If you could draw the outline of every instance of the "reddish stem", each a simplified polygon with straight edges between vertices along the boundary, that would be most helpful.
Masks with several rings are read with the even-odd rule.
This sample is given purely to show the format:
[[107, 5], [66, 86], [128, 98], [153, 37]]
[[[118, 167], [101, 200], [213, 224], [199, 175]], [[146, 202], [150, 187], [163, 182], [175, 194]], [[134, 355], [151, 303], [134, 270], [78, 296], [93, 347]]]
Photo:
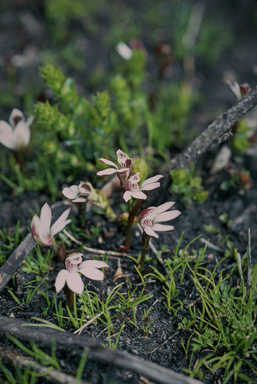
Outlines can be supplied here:
[[130, 247], [130, 242], [132, 226], [133, 226], [134, 219], [138, 211], [141, 204], [142, 200], [138, 200], [136, 204], [134, 205], [129, 214], [128, 221], [126, 229], [126, 234], [125, 247], [127, 251], [126, 251], [127, 253]]
[[144, 233], [143, 232], [142, 239], [142, 249], [140, 261], [140, 271], [143, 271], [144, 269], [144, 265], [146, 253], [147, 250], [149, 245], [150, 238], [151, 237]]

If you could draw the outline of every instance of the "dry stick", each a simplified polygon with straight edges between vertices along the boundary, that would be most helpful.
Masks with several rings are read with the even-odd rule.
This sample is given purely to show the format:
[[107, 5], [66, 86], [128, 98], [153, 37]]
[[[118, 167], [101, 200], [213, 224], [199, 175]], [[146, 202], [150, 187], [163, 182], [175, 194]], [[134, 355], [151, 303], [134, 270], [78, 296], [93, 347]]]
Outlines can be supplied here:
[[47, 346], [51, 346], [54, 339], [56, 348], [61, 348], [67, 352], [72, 348], [74, 353], [81, 355], [83, 348], [89, 348], [89, 353], [88, 358], [101, 362], [101, 363], [112, 364], [123, 369], [131, 370], [140, 374], [160, 384], [201, 384], [198, 380], [192, 379], [181, 374], [176, 373], [166, 368], [160, 366], [155, 363], [149, 362], [129, 354], [103, 347], [100, 340], [97, 340], [84, 335], [75, 335], [65, 332], [65, 333], [50, 329], [45, 330], [40, 327], [34, 326], [33, 327], [23, 326], [26, 324], [31, 324], [18, 319], [0, 316], [0, 334], [10, 334], [23, 340], [33, 340], [37, 343], [40, 343]]
[[[53, 368], [49, 372], [49, 367], [46, 367], [36, 362], [31, 358], [26, 357], [16, 352], [11, 351], [0, 347], [0, 356], [4, 362], [15, 364], [17, 364], [21, 367], [25, 368], [26, 367], [33, 370], [41, 375], [52, 383], [63, 384], [77, 384], [78, 382], [75, 378], [69, 375], [63, 373]], [[80, 380], [79, 383], [82, 384], [88, 384], [90, 383]]]
[[73, 332], [73, 334], [77, 334], [80, 335], [84, 329], [92, 323], [104, 313], [103, 311], [99, 313], [94, 317], [92, 318], [88, 321], [82, 326], [80, 328]]
[[21, 243], [14, 251], [9, 257], [5, 263], [0, 269], [0, 291], [2, 290], [12, 277], [13, 275], [22, 264], [24, 260], [36, 246], [36, 243], [31, 234], [30, 232]]
[[[117, 256], [133, 256], [126, 253], [117, 252], [106, 250], [100, 250], [88, 247], [84, 245], [83, 245], [83, 249], [84, 249], [89, 252], [93, 253], [97, 253], [103, 255], [107, 253], [107, 254]], [[63, 230], [63, 231], [67, 237], [68, 237], [75, 243], [79, 245], [82, 245], [82, 242], [81, 242], [77, 240], [70, 234], [65, 230]]]
[[[195, 160], [209, 149], [228, 139], [231, 134], [231, 127], [243, 116], [257, 104], [257, 87], [255, 87], [240, 100], [230, 109], [221, 115], [200, 134], [185, 151], [173, 158], [168, 165], [163, 168], [162, 172], [168, 172], [175, 169], [186, 168]], [[165, 181], [165, 187], [169, 186], [167, 178]]]

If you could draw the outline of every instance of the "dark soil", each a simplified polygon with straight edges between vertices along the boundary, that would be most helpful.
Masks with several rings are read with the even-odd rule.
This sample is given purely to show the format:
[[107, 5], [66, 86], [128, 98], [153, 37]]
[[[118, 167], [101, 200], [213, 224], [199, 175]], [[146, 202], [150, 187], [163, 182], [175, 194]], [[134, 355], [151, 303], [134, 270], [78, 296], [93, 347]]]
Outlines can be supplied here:
[[[214, 175], [210, 175], [210, 165], [214, 156], [218, 149], [206, 153], [199, 161], [197, 167], [199, 173], [203, 178], [203, 184], [209, 195], [204, 203], [185, 207], [179, 197], [174, 197], [167, 190], [159, 189], [150, 202], [156, 206], [170, 200], [176, 201], [176, 208], [183, 213], [174, 221], [175, 231], [161, 234], [158, 240], [152, 241], [158, 250], [165, 245], [168, 251], [162, 254], [163, 259], [171, 257], [182, 233], [184, 232], [181, 248], [185, 248], [188, 243], [201, 234], [203, 238], [218, 246], [217, 235], [205, 232], [204, 225], [212, 224], [221, 231], [223, 238], [227, 235], [242, 256], [246, 251], [248, 240], [247, 227], [251, 227], [253, 264], [257, 262], [257, 177], [257, 154], [256, 150], [238, 160], [231, 160], [226, 169]], [[235, 100], [232, 94], [224, 85], [223, 78], [228, 74], [240, 82], [249, 82], [253, 88], [257, 80], [252, 67], [257, 64], [256, 35], [257, 3], [253, 0], [217, 2], [207, 1], [207, 13], [217, 15], [231, 28], [235, 39], [234, 46], [222, 53], [216, 65], [208, 68], [202, 60], [196, 61], [196, 79], [199, 85], [199, 89], [204, 95], [204, 102], [195, 112], [193, 124], [197, 125], [200, 119], [203, 129], [211, 121], [207, 114], [224, 111], [232, 105]], [[153, 296], [137, 308], [138, 330], [131, 323], [132, 311], [128, 310], [117, 316], [114, 325], [116, 334], [125, 318], [125, 325], [118, 343], [118, 349], [159, 364], [181, 374], [188, 367], [192, 350], [190, 345], [187, 359], [181, 344], [181, 338], [185, 345], [190, 335], [189, 331], [179, 330], [178, 325], [182, 319], [191, 317], [187, 307], [178, 311], [176, 315], [167, 312], [163, 302], [165, 297], [161, 294], [161, 285], [158, 281], [147, 284], [145, 293]], [[2, 5], [0, 29], [1, 64], [3, 69], [0, 79], [2, 87], [6, 87], [5, 74], [8, 69], [8, 60], [12, 55], [24, 52], [25, 48], [32, 45], [39, 52], [43, 45], [47, 45], [47, 33], [44, 28], [43, 8], [30, 1], [22, 0]], [[49, 195], [32, 192], [15, 197], [9, 187], [0, 180], [1, 199], [0, 220], [0, 228], [13, 232], [19, 219], [21, 223], [21, 229], [26, 236], [31, 217], [28, 209], [35, 210], [46, 202], [50, 203]], [[7, 288], [17, 289], [10, 280], [7, 287], [0, 294], [0, 315], [18, 318], [33, 322], [30, 317], [40, 317], [57, 324], [54, 310], [43, 316], [41, 307], [46, 307], [46, 302], [38, 293], [29, 305], [17, 305], [8, 292]], [[135, 384], [146, 382], [133, 372], [88, 360], [82, 378], [92, 384], [124, 383]], [[93, 248], [117, 251], [124, 241], [124, 229], [110, 222], [103, 216], [96, 214], [92, 210], [86, 215], [89, 225], [101, 226], [103, 230], [97, 238], [91, 241], [79, 239]], [[110, 56], [100, 44], [101, 36], [99, 31], [98, 41], [87, 39], [86, 55], [92, 57], [85, 72], [71, 73], [78, 84], [86, 84], [81, 79], [90, 77], [90, 68], [100, 61], [108, 71], [112, 67]], [[113, 278], [118, 266], [117, 256], [108, 259], [109, 266], [103, 283], [92, 282], [88, 283], [88, 289], [98, 293], [100, 300], [104, 299], [116, 283], [126, 282], [119, 292], [124, 292], [129, 288], [125, 278], [119, 278], [113, 284]], [[201, 303], [187, 268], [182, 285], [179, 276], [175, 276], [180, 300], [190, 303], [195, 302], [196, 310], [201, 310]], [[72, 375], [76, 372], [80, 358], [71, 350], [56, 352], [62, 371]], [[43, 31], [34, 35], [20, 23], [20, 16], [28, 11], [35, 17]], [[242, 169], [249, 171], [251, 182], [246, 186], [241, 180], [226, 190], [220, 188], [231, 179], [231, 169], [239, 174]], [[128, 275], [134, 289], [139, 282], [132, 261], [124, 256], [121, 260], [121, 267], [124, 274]], [[46, 279], [48, 292], [55, 295], [54, 284], [57, 272], [62, 268], [61, 262], [55, 257], [51, 264], [53, 268]], [[39, 62], [37, 61], [29, 67], [16, 68], [17, 79], [37, 78]], [[210, 270], [224, 257], [224, 253], [208, 248], [203, 265]], [[100, 333], [100, 337], [107, 346], [107, 332], [102, 332], [105, 326], [98, 321], [98, 325], [91, 325], [82, 333], [97, 338]], [[140, 253], [141, 238], [136, 227], [133, 231], [130, 253], [136, 256]], [[223, 383], [223, 371], [216, 371], [214, 376], [208, 371], [203, 369], [205, 383]], [[143, 307], [147, 310], [152, 307], [148, 320], [154, 320], [151, 326], [151, 331], [144, 335], [142, 331], [142, 319]], [[154, 265], [162, 274], [166, 273], [155, 259], [155, 255], [149, 250], [152, 260], [146, 263], [146, 267], [150, 272], [150, 265]], [[154, 77], [154, 47], [149, 46], [150, 76]], [[14, 349], [14, 345], [4, 335], [0, 336], [1, 346]], [[123, 201], [116, 191], [111, 200], [114, 210]], [[228, 213], [228, 218], [233, 223], [228, 227], [221, 223], [218, 216]], [[221, 267], [229, 271], [235, 263], [234, 258], [225, 260]], [[7, 119], [10, 109], [0, 104], [1, 119]], [[195, 353], [190, 368], [192, 369], [196, 361], [210, 352]], [[200, 238], [189, 247], [189, 252], [203, 246]], [[242, 368], [242, 372], [253, 378], [253, 372], [248, 367]], [[57, 297], [63, 302], [64, 314], [66, 300], [62, 291]], [[65, 328], [66, 332], [73, 332], [74, 328], [69, 321]], [[34, 276], [22, 274], [26, 281], [33, 280]], [[82, 85], [79, 91], [87, 93], [91, 91]], [[38, 94], [43, 90], [37, 79]], [[24, 289], [24, 293], [18, 296], [21, 302], [26, 293]], [[107, 33], [107, 24], [103, 23], [104, 33]], [[74, 208], [75, 222], [79, 219]], [[41, 378], [38, 382], [43, 384], [46, 380]], [[92, 254], [85, 254], [87, 260]], [[70, 248], [75, 248], [77, 244], [72, 244]], [[4, 375], [0, 374], [0, 378], [4, 381]], [[131, 6], [139, 2], [130, 2]], [[231, 280], [230, 285], [237, 284]]]

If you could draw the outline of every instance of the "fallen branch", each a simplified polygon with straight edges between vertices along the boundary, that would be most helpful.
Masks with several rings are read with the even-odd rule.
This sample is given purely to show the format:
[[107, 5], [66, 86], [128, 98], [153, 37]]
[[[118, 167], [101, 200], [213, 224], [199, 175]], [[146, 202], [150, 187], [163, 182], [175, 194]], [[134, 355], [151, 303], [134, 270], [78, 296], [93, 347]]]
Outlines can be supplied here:
[[52, 340], [54, 340], [56, 347], [68, 351], [72, 348], [74, 353], [81, 355], [84, 348], [89, 348], [89, 353], [88, 358], [106, 364], [111, 364], [124, 369], [131, 370], [150, 379], [160, 384], [202, 384], [199, 381], [174, 372], [168, 369], [151, 362], [139, 358], [129, 354], [103, 347], [100, 340], [93, 339], [85, 335], [76, 335], [65, 332], [61, 332], [50, 329], [45, 330], [40, 327], [35, 326], [31, 327], [25, 325], [31, 325], [19, 319], [0, 316], [0, 334], [10, 334], [23, 340], [33, 340], [38, 343], [48, 346], [52, 346]]
[[231, 134], [231, 127], [243, 116], [250, 110], [257, 105], [257, 86], [249, 92], [231, 108], [220, 116], [212, 123], [191, 143], [187, 149], [172, 159], [168, 165], [163, 168], [162, 172], [168, 172], [171, 170], [189, 167], [191, 163], [204, 153], [209, 149], [228, 139]]
[[[19, 366], [23, 368], [27, 367], [35, 372], [39, 373], [41, 377], [41, 375], [52, 383], [61, 384], [77, 384], [78, 380], [74, 377], [63, 373], [53, 368], [49, 372], [49, 367], [46, 367], [36, 362], [31, 358], [26, 357], [16, 352], [11, 351], [0, 347], [0, 356], [3, 362], [11, 363]], [[82, 384], [88, 384], [90, 383], [80, 380], [79, 383]]]
[[[30, 232], [16, 249], [12, 253], [4, 264], [0, 269], [0, 292], [10, 280], [16, 271], [20, 268], [22, 264], [25, 259], [35, 247], [37, 245]], [[61, 201], [56, 203], [51, 206], [52, 214], [52, 222], [56, 221], [56, 219], [60, 216], [64, 209], [69, 203]]]
[[2, 290], [12, 277], [13, 275], [22, 264], [25, 259], [35, 247], [36, 243], [31, 234], [30, 232], [15, 250], [14, 250], [5, 263], [0, 269], [0, 291]]

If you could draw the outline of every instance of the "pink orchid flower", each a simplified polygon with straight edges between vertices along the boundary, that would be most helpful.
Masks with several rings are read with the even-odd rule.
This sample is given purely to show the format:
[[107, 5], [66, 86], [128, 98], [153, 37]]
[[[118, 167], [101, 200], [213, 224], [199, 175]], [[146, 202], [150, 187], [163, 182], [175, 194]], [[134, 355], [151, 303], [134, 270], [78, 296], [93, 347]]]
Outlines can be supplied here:
[[115, 168], [108, 168], [104, 170], [97, 172], [97, 176], [103, 176], [110, 175], [114, 173], [123, 174], [127, 175], [127, 173], [130, 169], [132, 164], [132, 160], [122, 151], [120, 149], [116, 152], [117, 156], [117, 159], [120, 166], [120, 169], [118, 169], [117, 165], [113, 162], [103, 158], [99, 159], [102, 162], [113, 167]]
[[251, 89], [250, 85], [248, 83], [240, 84], [237, 82], [232, 82], [228, 80], [226, 80], [226, 83], [229, 88], [230, 88], [237, 98], [237, 100], [239, 100], [248, 93]]
[[11, 113], [9, 120], [9, 124], [2, 120], [0, 122], [0, 141], [3, 145], [12, 150], [17, 151], [22, 149], [28, 146], [30, 140], [31, 134], [29, 126], [32, 124], [34, 118], [32, 116], [26, 121], [23, 113], [19, 110], [15, 108]]
[[126, 202], [128, 202], [131, 198], [132, 197], [136, 199], [145, 200], [147, 197], [147, 195], [141, 191], [146, 191], [156, 189], [160, 187], [160, 183], [157, 181], [164, 176], [162, 175], [157, 175], [148, 179], [147, 179], [142, 183], [140, 188], [138, 184], [140, 180], [139, 173], [140, 172], [133, 174], [132, 173], [129, 177], [127, 181], [127, 186], [128, 190], [124, 193], [123, 197]]
[[70, 212], [70, 208], [64, 212], [51, 227], [51, 210], [47, 203], [45, 203], [41, 210], [40, 218], [35, 214], [31, 223], [32, 235], [37, 243], [44, 246], [52, 246], [56, 251], [57, 247], [55, 242], [54, 235], [61, 231], [65, 226], [71, 222], [71, 220], [67, 218]]
[[159, 235], [154, 231], [170, 231], [174, 230], [174, 227], [170, 225], [163, 225], [158, 222], [165, 222], [173, 219], [179, 216], [181, 213], [180, 211], [176, 210], [165, 212], [175, 204], [174, 202], [168, 202], [163, 204], [158, 207], [151, 207], [140, 212], [139, 217], [139, 222], [144, 231], [148, 236], [152, 236], [158, 239]]
[[56, 292], [58, 293], [64, 286], [66, 283], [70, 290], [78, 294], [82, 294], [84, 288], [84, 284], [80, 275], [80, 273], [88, 278], [93, 280], [102, 281], [104, 277], [103, 271], [98, 270], [98, 268], [108, 267], [108, 265], [102, 261], [90, 260], [82, 262], [82, 253], [75, 252], [66, 258], [65, 263], [66, 269], [61, 270], [58, 274], [55, 283]]
[[86, 202], [91, 190], [90, 186], [82, 182], [77, 186], [78, 185], [73, 185], [70, 187], [69, 188], [67, 187], [63, 189], [62, 193], [66, 198], [70, 199], [75, 203], [77, 203]]

